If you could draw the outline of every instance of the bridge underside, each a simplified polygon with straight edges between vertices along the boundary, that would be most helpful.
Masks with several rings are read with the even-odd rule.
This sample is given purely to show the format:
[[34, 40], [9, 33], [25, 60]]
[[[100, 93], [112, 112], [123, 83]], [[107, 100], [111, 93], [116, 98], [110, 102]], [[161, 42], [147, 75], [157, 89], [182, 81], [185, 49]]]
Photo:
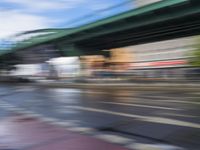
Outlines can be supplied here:
[[146, 13], [139, 16], [135, 16], [121, 20], [117, 22], [103, 26], [92, 29], [93, 30], [83, 32], [78, 35], [73, 35], [71, 40], [68, 40], [68, 42], [72, 41], [79, 47], [91, 51], [96, 50], [116, 48], [126, 46], [158, 41], [171, 39], [176, 38], [196, 35], [200, 34], [200, 1], [190, 1], [176, 6], [163, 8], [158, 10]]
[[159, 23], [146, 26], [139, 27], [137, 28], [124, 30], [117, 33], [113, 33], [96, 37], [94, 38], [89, 39], [80, 41], [75, 44], [79, 45], [80, 47], [84, 47], [88, 49], [92, 49], [96, 50], [101, 49], [108, 49], [126, 46], [140, 44], [165, 40], [184, 37], [187, 36], [191, 36], [200, 34], [200, 14], [193, 16], [189, 16], [177, 19], [170, 20], [166, 22], [159, 22]]
[[[17, 53], [20, 51], [28, 51], [33, 49], [39, 46], [51, 44], [55, 49], [60, 51], [60, 55], [69, 56], [74, 56], [98, 54], [108, 55], [108, 52], [103, 50], [139, 44], [159, 41], [183, 37], [196, 35], [200, 35], [200, 0], [165, 0], [160, 2], [133, 10], [119, 15], [115, 16], [73, 29], [60, 31], [54, 36], [52, 38], [48, 37], [40, 39], [35, 38], [32, 42], [24, 42], [25, 44], [21, 47], [17, 48], [10, 53]], [[32, 43], [28, 45], [25, 43]]]

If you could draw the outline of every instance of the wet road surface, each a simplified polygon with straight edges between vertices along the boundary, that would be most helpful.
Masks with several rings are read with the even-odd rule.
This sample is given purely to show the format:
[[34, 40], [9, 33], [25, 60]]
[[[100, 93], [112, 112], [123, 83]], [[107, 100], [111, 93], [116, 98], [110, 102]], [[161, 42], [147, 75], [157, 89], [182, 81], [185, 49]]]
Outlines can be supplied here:
[[[23, 110], [35, 113], [45, 117], [59, 120], [61, 122], [69, 121], [77, 127], [82, 127], [94, 129], [103, 134], [115, 134], [126, 138], [133, 139], [138, 142], [150, 144], [153, 143], [160, 143], [171, 144], [189, 149], [200, 150], [200, 145], [199, 143], [200, 139], [200, 94], [196, 92], [185, 92], [185, 93], [173, 91], [153, 91], [155, 92], [147, 91], [143, 92], [117, 90], [89, 90], [50, 88], [43, 88], [28, 86], [4, 85], [0, 85], [0, 102], [5, 102]], [[1, 110], [0, 116], [6, 116], [6, 112]]]

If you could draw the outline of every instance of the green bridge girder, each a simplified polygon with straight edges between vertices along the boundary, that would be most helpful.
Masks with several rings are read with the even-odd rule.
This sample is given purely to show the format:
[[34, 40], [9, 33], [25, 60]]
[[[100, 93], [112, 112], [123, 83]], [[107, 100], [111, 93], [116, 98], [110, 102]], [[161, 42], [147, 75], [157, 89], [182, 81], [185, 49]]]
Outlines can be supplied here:
[[[200, 34], [200, 0], [164, 0], [159, 2], [158, 2], [117, 15], [75, 28], [67, 29], [54, 30], [54, 34], [45, 35], [31, 38], [22, 42], [18, 43], [15, 47], [11, 48], [9, 52], [13, 52], [18, 50], [22, 50], [26, 49], [40, 45], [47, 44], [53, 44], [62, 51], [64, 55], [74, 55], [93, 54], [102, 52], [101, 50], [126, 46], [145, 43], [170, 39], [181, 37], [196, 35]], [[41, 30], [37, 31], [29, 31], [32, 32], [41, 32]], [[44, 31], [53, 31], [51, 29]]]

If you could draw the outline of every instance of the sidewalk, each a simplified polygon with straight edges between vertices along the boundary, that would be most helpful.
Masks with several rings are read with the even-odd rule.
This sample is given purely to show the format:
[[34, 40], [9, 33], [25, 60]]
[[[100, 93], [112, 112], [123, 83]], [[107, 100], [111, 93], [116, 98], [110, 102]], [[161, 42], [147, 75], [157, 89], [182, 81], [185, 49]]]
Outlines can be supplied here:
[[72, 132], [62, 128], [54, 126], [49, 124], [33, 118], [29, 118], [21, 116], [11, 116], [6, 118], [2, 120], [0, 120], [0, 149], [7, 150], [63, 150], [128, 150], [128, 149], [121, 147], [123, 146], [116, 145], [91, 137]]

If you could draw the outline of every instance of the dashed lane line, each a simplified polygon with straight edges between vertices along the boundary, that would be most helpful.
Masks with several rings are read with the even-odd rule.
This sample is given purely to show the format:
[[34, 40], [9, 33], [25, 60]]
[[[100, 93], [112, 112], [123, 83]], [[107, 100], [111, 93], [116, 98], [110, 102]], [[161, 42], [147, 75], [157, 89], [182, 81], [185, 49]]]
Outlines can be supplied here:
[[148, 144], [138, 143], [134, 143], [132, 144], [131, 144], [127, 146], [126, 147], [130, 149], [137, 150], [184, 150], [183, 148], [176, 146], [171, 145], [159, 144]]
[[183, 110], [178, 108], [163, 107], [159, 106], [145, 105], [140, 104], [126, 103], [112, 102], [99, 102], [102, 103], [108, 104], [119, 105], [124, 106], [139, 107], [150, 108], [157, 109], [172, 110]]
[[132, 97], [131, 99], [131, 97], [127, 97], [123, 98], [123, 97], [121, 98], [125, 101], [130, 102], [142, 102], [140, 101], [144, 102], [148, 102], [146, 101], [151, 102], [159, 102], [174, 103], [178, 103], [189, 104], [200, 105], [200, 102], [196, 101], [191, 101], [189, 100], [190, 101], [182, 100], [176, 100], [178, 99], [169, 100], [165, 98], [166, 99], [159, 98], [161, 99], [153, 99], [143, 98], [139, 99], [141, 98], [136, 98]]
[[140, 115], [130, 114], [118, 112], [111, 111], [102, 109], [98, 109], [89, 107], [75, 106], [66, 106], [66, 108], [71, 108], [79, 110], [86, 111], [96, 112], [108, 114], [120, 116], [126, 117], [133, 118], [144, 121], [148, 122], [157, 123], [173, 125], [186, 127], [195, 128], [200, 128], [200, 124], [188, 122], [186, 121], [182, 121], [174, 119], [158, 117], [148, 116], [144, 116]]
[[200, 102], [191, 101], [177, 100], [154, 100], [152, 101], [163, 102], [176, 103], [190, 104], [199, 105], [200, 105]]
[[160, 116], [160, 114], [164, 115], [173, 116], [181, 117], [192, 118], [196, 118], [200, 117], [200, 116], [188, 115], [184, 114], [180, 114], [167, 112], [159, 112], [161, 111], [157, 112], [157, 114], [159, 114]]
[[[160, 117], [144, 116], [140, 115], [130, 114], [118, 112], [111, 111], [107, 110], [92, 108], [88, 107], [76, 106], [65, 106], [65, 108], [71, 108], [80, 110], [85, 111], [89, 111], [103, 113], [115, 115], [126, 117], [135, 118], [144, 121], [156, 123], [159, 123], [173, 125], [181, 126], [195, 128], [200, 128], [200, 124], [188, 122], [186, 121], [182, 121], [175, 119], [166, 118]], [[16, 111], [29, 115], [30, 117], [39, 116], [41, 115], [39, 113], [38, 115], [33, 112], [27, 111], [20, 108], [20, 109], [12, 105], [5, 102], [1, 102], [0, 104], [5, 108], [6, 107], [8, 109], [12, 111]], [[51, 122], [56, 122], [57, 121], [53, 121]], [[43, 118], [46, 119], [48, 118]], [[50, 122], [52, 121], [48, 121]]]

